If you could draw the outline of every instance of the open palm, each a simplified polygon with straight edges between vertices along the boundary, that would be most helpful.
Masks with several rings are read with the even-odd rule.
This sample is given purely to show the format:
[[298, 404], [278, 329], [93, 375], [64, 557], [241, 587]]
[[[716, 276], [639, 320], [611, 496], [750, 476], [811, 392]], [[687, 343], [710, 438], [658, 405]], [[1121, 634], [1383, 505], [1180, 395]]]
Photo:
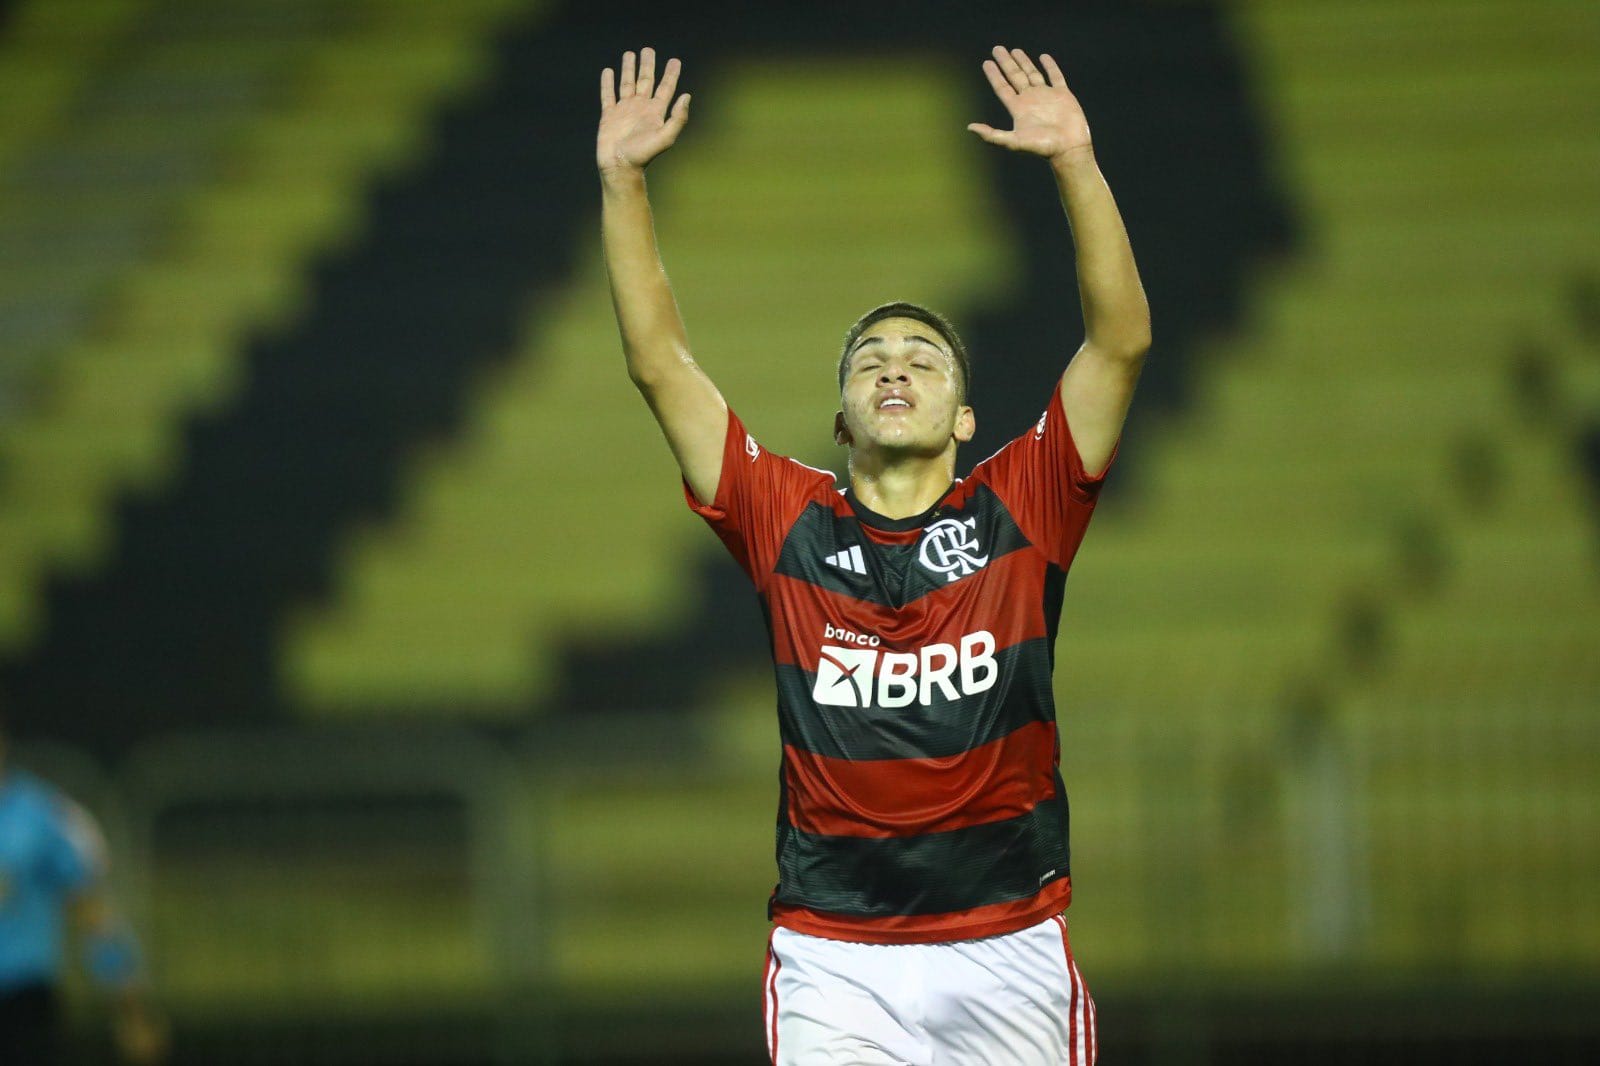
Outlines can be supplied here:
[[624, 52], [618, 85], [613, 86], [613, 70], [608, 67], [603, 70], [601, 78], [601, 114], [597, 138], [597, 165], [602, 171], [620, 168], [642, 168], [652, 159], [673, 144], [687, 122], [690, 96], [686, 94], [672, 101], [682, 66], [677, 58], [669, 59], [658, 86], [655, 82], [655, 50], [648, 47], [641, 50], [636, 74], [634, 52]]
[[966, 127], [990, 143], [1050, 158], [1091, 145], [1089, 126], [1081, 106], [1067, 86], [1063, 75], [1051, 56], [1041, 53], [1042, 73], [1022, 49], [993, 48], [994, 59], [983, 62], [984, 72], [996, 94], [1011, 116], [1014, 128], [1007, 132], [982, 123], [971, 123]]

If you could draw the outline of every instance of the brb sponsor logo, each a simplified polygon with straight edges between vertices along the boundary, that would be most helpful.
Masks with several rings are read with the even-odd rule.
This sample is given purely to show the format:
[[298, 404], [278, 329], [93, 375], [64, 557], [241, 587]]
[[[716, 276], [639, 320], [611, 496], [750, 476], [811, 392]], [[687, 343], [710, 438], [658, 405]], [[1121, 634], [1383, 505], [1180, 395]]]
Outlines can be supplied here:
[[953, 582], [974, 572], [989, 562], [989, 555], [979, 555], [980, 548], [976, 535], [976, 517], [961, 519], [944, 519], [930, 525], [923, 536], [919, 551], [919, 560], [922, 566], [933, 572], [943, 574], [948, 582]]
[[907, 652], [881, 651], [878, 636], [854, 633], [828, 624], [825, 631], [826, 639], [843, 641], [840, 645], [825, 645], [820, 649], [813, 698], [817, 704], [830, 706], [898, 708], [916, 704], [930, 706], [936, 692], [948, 701], [989, 690], [998, 679], [995, 636], [984, 629], [961, 637], [958, 644], [935, 643]]

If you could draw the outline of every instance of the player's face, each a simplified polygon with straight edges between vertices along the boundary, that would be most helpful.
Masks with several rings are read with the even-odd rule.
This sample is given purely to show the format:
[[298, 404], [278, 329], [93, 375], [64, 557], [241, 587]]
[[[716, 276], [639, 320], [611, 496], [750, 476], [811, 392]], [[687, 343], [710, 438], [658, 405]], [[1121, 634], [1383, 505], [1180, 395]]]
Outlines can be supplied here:
[[960, 403], [958, 371], [948, 346], [939, 333], [916, 319], [890, 318], [871, 325], [857, 341], [846, 364], [841, 413], [835, 424], [838, 442], [856, 449], [867, 448], [893, 454], [932, 456], [941, 455], [953, 442], [970, 440], [974, 429], [971, 408]]

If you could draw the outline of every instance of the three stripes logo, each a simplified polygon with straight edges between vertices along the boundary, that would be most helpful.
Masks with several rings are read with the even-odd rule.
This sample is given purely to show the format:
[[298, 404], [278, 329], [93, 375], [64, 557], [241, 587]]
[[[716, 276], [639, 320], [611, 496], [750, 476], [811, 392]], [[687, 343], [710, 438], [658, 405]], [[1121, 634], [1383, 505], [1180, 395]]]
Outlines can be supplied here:
[[859, 544], [825, 556], [824, 561], [828, 564], [852, 573], [865, 574], [866, 570], [863, 553]]

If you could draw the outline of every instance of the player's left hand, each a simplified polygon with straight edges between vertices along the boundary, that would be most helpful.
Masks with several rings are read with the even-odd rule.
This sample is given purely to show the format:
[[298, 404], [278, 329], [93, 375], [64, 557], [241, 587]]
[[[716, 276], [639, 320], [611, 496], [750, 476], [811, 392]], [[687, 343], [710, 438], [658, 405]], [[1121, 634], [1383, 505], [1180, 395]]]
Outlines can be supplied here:
[[1071, 152], [1088, 150], [1092, 147], [1089, 126], [1079, 102], [1069, 89], [1057, 64], [1049, 54], [1040, 54], [1044, 74], [1022, 49], [1007, 49], [998, 45], [993, 49], [994, 59], [983, 61], [983, 70], [995, 92], [1013, 119], [1014, 128], [1007, 132], [982, 123], [971, 123], [966, 127], [990, 143], [1056, 160]]
[[120, 1061], [131, 1066], [161, 1066], [169, 1060], [171, 1040], [170, 1030], [166, 1021], [140, 993], [130, 991], [124, 994], [113, 1016], [112, 1023], [113, 1037]]

